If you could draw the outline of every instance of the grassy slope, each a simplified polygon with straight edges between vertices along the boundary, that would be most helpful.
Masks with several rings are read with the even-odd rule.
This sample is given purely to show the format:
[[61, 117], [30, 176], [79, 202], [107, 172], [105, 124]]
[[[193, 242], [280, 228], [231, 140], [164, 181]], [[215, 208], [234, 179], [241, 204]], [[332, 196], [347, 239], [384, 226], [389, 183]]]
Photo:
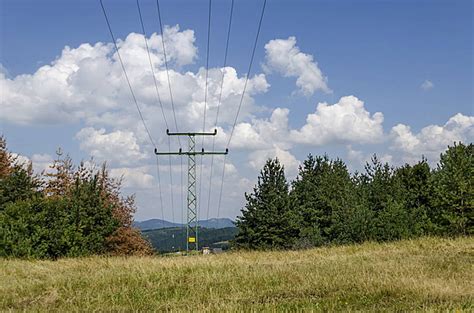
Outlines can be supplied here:
[[293, 252], [234, 252], [220, 255], [179, 257], [111, 258], [99, 257], [53, 261], [0, 260], [0, 309], [56, 311], [85, 310], [205, 310], [241, 310], [268, 309], [359, 310], [393, 311], [398, 310], [474, 310], [473, 300], [474, 288], [474, 237], [451, 240], [430, 238], [386, 244], [368, 244], [317, 249]]

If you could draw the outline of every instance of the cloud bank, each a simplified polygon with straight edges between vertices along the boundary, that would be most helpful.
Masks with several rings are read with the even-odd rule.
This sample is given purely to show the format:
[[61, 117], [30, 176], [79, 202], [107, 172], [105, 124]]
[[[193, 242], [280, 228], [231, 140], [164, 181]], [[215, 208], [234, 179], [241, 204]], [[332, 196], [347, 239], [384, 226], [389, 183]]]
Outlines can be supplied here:
[[[350, 162], [364, 163], [369, 158], [374, 144], [388, 147], [381, 155], [381, 159], [399, 164], [418, 161], [423, 154], [435, 163], [441, 152], [455, 141], [473, 142], [474, 138], [474, 117], [457, 113], [443, 125], [427, 125], [417, 132], [408, 125], [398, 124], [384, 131], [384, 116], [382, 112], [370, 112], [362, 99], [352, 95], [342, 96], [336, 101], [315, 103], [313, 108], [308, 110], [301, 126], [292, 123], [292, 108], [276, 107], [269, 109], [258, 102], [257, 98], [271, 90], [266, 75], [273, 74], [296, 78], [297, 93], [309, 97], [318, 92], [331, 93], [327, 79], [312, 55], [301, 51], [294, 37], [270, 40], [265, 46], [264, 73], [257, 73], [250, 78], [230, 148], [232, 152], [226, 164], [227, 175], [224, 190], [224, 203], [229, 217], [240, 208], [243, 192], [249, 191], [255, 181], [255, 170], [260, 169], [268, 158], [279, 157], [291, 179], [296, 175], [300, 161], [294, 151], [302, 147], [306, 150], [315, 148], [338, 147], [346, 151]], [[156, 212], [158, 179], [154, 163], [153, 148], [139, 119], [113, 45], [109, 43], [98, 42], [94, 44], [84, 43], [75, 48], [66, 46], [54, 61], [41, 67], [34, 73], [10, 77], [0, 65], [0, 109], [0, 121], [19, 127], [45, 125], [73, 125], [79, 129], [74, 138], [83, 152], [98, 161], [108, 161], [113, 177], [124, 177], [125, 188], [142, 193], [144, 200], [140, 203], [150, 212]], [[164, 64], [160, 35], [154, 34], [147, 38], [161, 102], [158, 102], [143, 35], [131, 33], [124, 39], [118, 41], [118, 46], [143, 115], [159, 149], [168, 151], [168, 138], [165, 133], [166, 127], [175, 130], [172, 106]], [[180, 131], [201, 130], [204, 107], [206, 69], [201, 67], [194, 72], [186, 70], [186, 66], [195, 63], [198, 57], [194, 30], [182, 30], [177, 26], [165, 27], [164, 38], [170, 62], [170, 74], [176, 116]], [[245, 80], [245, 74], [239, 73], [235, 67], [209, 68], [206, 130], [212, 129], [218, 104], [222, 75], [224, 80], [215, 149], [220, 150], [226, 147]], [[176, 203], [180, 203], [181, 181], [181, 158], [174, 157], [170, 168], [167, 159], [160, 160], [161, 180], [165, 205], [170, 206], [172, 192]], [[49, 154], [34, 153], [30, 158], [38, 171], [46, 169], [53, 159]], [[206, 203], [207, 187], [210, 171], [209, 159], [203, 159], [203, 203]], [[216, 156], [214, 174], [220, 173], [224, 161]], [[429, 89], [434, 85], [426, 80], [420, 88]], [[178, 150], [178, 141], [172, 140], [170, 150]], [[253, 176], [243, 174], [247, 168], [252, 170]], [[210, 139], [206, 139], [205, 146], [209, 150]], [[167, 122], [161, 117], [164, 112]]]

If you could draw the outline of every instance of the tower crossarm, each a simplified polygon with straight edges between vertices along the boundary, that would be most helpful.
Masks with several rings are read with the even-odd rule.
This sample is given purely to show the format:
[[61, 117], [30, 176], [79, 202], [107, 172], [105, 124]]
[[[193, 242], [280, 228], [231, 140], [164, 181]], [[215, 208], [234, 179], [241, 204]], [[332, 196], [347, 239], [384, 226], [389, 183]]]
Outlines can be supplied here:
[[197, 204], [196, 181], [196, 155], [228, 155], [228, 148], [224, 151], [205, 151], [203, 147], [200, 151], [196, 151], [195, 146], [195, 136], [213, 136], [217, 135], [217, 128], [212, 132], [170, 132], [167, 128], [166, 132], [168, 136], [188, 136], [188, 151], [183, 151], [181, 147], [178, 151], [159, 152], [155, 147], [154, 153], [157, 155], [184, 155], [188, 156], [188, 178], [187, 189], [188, 193], [187, 198], [187, 204], [188, 208], [187, 212], [186, 239], [186, 250], [199, 250], [198, 241], [198, 215], [199, 209]]
[[224, 151], [206, 151], [203, 149], [200, 151], [182, 151], [182, 149], [178, 149], [180, 150], [176, 152], [158, 152], [157, 148], [156, 150], [155, 148], [155, 154], [158, 155], [205, 155], [227, 155], [228, 153], [228, 149], [227, 149]]
[[213, 129], [215, 130], [212, 132], [170, 132], [168, 128], [166, 131], [167, 135], [172, 136], [213, 136], [217, 135], [217, 129]]

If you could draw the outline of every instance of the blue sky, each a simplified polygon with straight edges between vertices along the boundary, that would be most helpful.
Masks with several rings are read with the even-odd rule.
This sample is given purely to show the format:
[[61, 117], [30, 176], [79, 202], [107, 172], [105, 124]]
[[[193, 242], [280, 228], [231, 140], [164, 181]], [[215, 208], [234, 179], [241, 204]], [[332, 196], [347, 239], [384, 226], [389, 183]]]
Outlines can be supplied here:
[[[443, 147], [455, 140], [473, 141], [473, 1], [368, 1], [298, 1], [269, 0], [257, 49], [252, 74], [264, 75], [267, 87], [256, 87], [239, 122], [248, 123], [258, 136], [270, 142], [272, 147], [262, 148], [235, 148], [230, 162], [236, 168], [230, 179], [222, 215], [232, 217], [238, 214], [244, 191], [250, 191], [257, 174], [256, 170], [265, 156], [281, 156], [289, 172], [309, 153], [327, 153], [346, 159], [351, 169], [360, 169], [368, 156], [376, 152], [395, 164], [412, 162], [423, 153], [434, 164]], [[126, 115], [135, 121], [113, 123], [85, 117], [79, 106], [87, 112], [95, 112], [97, 105], [87, 109], [87, 104], [81, 102], [65, 110], [65, 118], [45, 118], [35, 110], [47, 110], [68, 105], [53, 94], [41, 90], [41, 86], [31, 87], [45, 107], [38, 108], [30, 98], [19, 106], [15, 104], [27, 79], [20, 81], [18, 75], [35, 73], [39, 68], [60, 58], [65, 45], [74, 49], [85, 43], [111, 42], [98, 1], [3, 1], [0, 5], [1, 16], [0, 61], [4, 73], [0, 104], [0, 131], [7, 137], [10, 149], [28, 158], [45, 162], [60, 145], [76, 159], [87, 159], [92, 155], [100, 161], [111, 153], [98, 151], [105, 141], [120, 137], [107, 135], [125, 133], [137, 147], [128, 157], [139, 159], [135, 163], [122, 160], [109, 160], [116, 172], [136, 173], [138, 167], [142, 177], [135, 176], [126, 188], [128, 192], [136, 192], [139, 206], [137, 219], [156, 217], [154, 184], [156, 179], [149, 154], [150, 150], [136, 125], [140, 121], [132, 109]], [[174, 68], [177, 73], [197, 73], [205, 64], [207, 21], [207, 1], [161, 0], [163, 23], [170, 26], [179, 25], [181, 32], [192, 29], [194, 39], [187, 37], [197, 51], [193, 58]], [[262, 1], [236, 0], [228, 60], [228, 65], [234, 68], [240, 78], [245, 77]], [[104, 0], [116, 38], [124, 39], [132, 32], [141, 33], [135, 0], [114, 1]], [[212, 10], [210, 65], [213, 69], [222, 65], [230, 1], [214, 0]], [[356, 99], [347, 99], [347, 105], [336, 106], [342, 97], [352, 96], [363, 102], [362, 118], [368, 112], [367, 124], [355, 122], [353, 128], [330, 126], [347, 113], [345, 109], [356, 107]], [[304, 94], [297, 84], [297, 79], [306, 75], [304, 68], [311, 64], [321, 72], [331, 93], [317, 87], [317, 81], [313, 80], [314, 91]], [[272, 128], [264, 126], [276, 108], [287, 109], [288, 142], [271, 135]], [[141, 0], [141, 5], [148, 37], [158, 30], [155, 1]], [[292, 62], [277, 59], [279, 53], [272, 53], [270, 42], [276, 39], [288, 41], [291, 36], [295, 37]], [[326, 102], [332, 110], [317, 113], [318, 123], [303, 130], [308, 114], [314, 114], [318, 103]], [[150, 104], [149, 122], [157, 124], [161, 122]], [[134, 107], [125, 97], [113, 100]], [[72, 90], [88, 91], [82, 82], [80, 88], [72, 85]], [[374, 117], [375, 112], [383, 113], [383, 123]], [[237, 103], [229, 100], [228, 110], [234, 110]], [[108, 112], [106, 107], [97, 111], [98, 115]], [[146, 87], [132, 80], [132, 85]], [[224, 132], [230, 130], [222, 123]], [[148, 106], [144, 95], [143, 106]], [[26, 122], [20, 116], [29, 116]], [[156, 132], [163, 130], [156, 125]], [[194, 122], [182, 120], [183, 124]], [[238, 180], [238, 186], [231, 185]]]

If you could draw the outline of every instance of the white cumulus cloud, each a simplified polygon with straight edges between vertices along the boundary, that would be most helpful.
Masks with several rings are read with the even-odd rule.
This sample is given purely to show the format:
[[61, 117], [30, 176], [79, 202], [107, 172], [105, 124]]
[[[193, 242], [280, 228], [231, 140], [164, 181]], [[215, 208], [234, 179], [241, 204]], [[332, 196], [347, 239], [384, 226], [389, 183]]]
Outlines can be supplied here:
[[46, 171], [47, 172], [50, 168], [54, 161], [52, 156], [48, 154], [33, 154], [31, 158], [35, 172], [40, 173], [44, 171]]
[[[110, 163], [112, 176], [124, 178], [125, 187], [139, 189], [150, 196], [142, 205], [152, 212], [158, 202], [156, 192], [153, 188], [158, 182], [154, 163], [153, 148], [149, 143], [146, 131], [139, 118], [114, 47], [111, 43], [85, 43], [73, 48], [66, 46], [54, 61], [38, 68], [37, 72], [11, 77], [0, 63], [0, 121], [19, 125], [68, 124], [81, 129], [76, 135], [80, 148], [99, 162], [106, 161]], [[379, 112], [369, 112], [363, 101], [354, 96], [341, 97], [335, 104], [321, 103], [308, 114], [304, 126], [290, 129], [290, 109], [278, 107], [270, 112], [256, 102], [256, 96], [267, 92], [270, 86], [264, 73], [258, 73], [250, 78], [230, 148], [234, 164], [227, 160], [223, 202], [228, 217], [240, 208], [243, 192], [250, 190], [257, 175], [243, 177], [240, 172], [250, 168], [259, 170], [268, 158], [278, 157], [285, 167], [288, 178], [295, 178], [300, 162], [293, 153], [299, 145], [346, 145], [348, 160], [363, 162], [371, 157], [371, 152], [363, 145], [383, 142], [385, 137], [383, 127], [384, 115]], [[206, 70], [203, 66], [195, 71], [187, 71], [185, 66], [196, 61], [198, 54], [194, 30], [181, 30], [178, 25], [165, 28], [164, 38], [170, 63], [169, 73], [172, 87], [175, 113], [180, 132], [201, 130], [205, 105], [207, 114], [206, 130], [212, 130], [219, 101], [222, 74], [225, 73], [215, 149], [219, 151], [226, 148], [246, 77], [232, 67], [208, 69], [208, 98], [205, 104]], [[408, 125], [400, 124], [391, 129], [389, 141], [391, 155], [380, 151], [381, 158], [388, 161], [419, 160], [421, 155], [438, 158], [440, 152], [455, 141], [472, 142], [474, 138], [474, 117], [458, 113], [450, 118], [444, 126], [430, 125], [415, 133]], [[139, 105], [152, 135], [160, 151], [168, 150], [168, 139], [149, 63], [143, 34], [131, 33], [117, 42]], [[312, 55], [301, 52], [294, 37], [269, 41], [266, 45], [265, 71], [296, 78], [297, 91], [308, 97], [318, 91], [330, 93], [327, 80]], [[155, 76], [169, 129], [175, 130], [171, 100], [169, 93], [160, 35], [153, 33], [148, 39]], [[180, 162], [185, 158], [173, 157], [171, 168], [167, 158], [160, 159], [161, 183], [166, 207], [171, 213], [170, 192], [174, 192], [175, 206], [183, 200], [178, 198], [181, 191], [181, 174], [186, 174], [186, 162], [182, 168]], [[31, 159], [37, 172], [47, 168], [54, 158], [46, 154], [32, 154]], [[204, 187], [202, 201], [206, 201], [210, 170], [210, 159], [204, 158], [202, 171]], [[215, 156], [213, 176], [220, 177], [223, 164], [223, 158]], [[219, 180], [212, 179], [211, 184], [212, 190], [220, 190]], [[433, 88], [434, 84], [427, 80], [420, 87], [426, 90]], [[171, 150], [178, 150], [176, 138], [172, 138]], [[209, 151], [211, 139], [206, 137], [205, 149]], [[201, 148], [201, 137], [197, 141], [197, 149]], [[19, 157], [24, 161], [29, 161], [27, 157]], [[181, 144], [186, 150], [186, 140]], [[214, 193], [211, 203], [216, 201]]]
[[339, 102], [332, 105], [325, 103], [319, 103], [315, 113], [307, 115], [306, 124], [299, 130], [291, 130], [291, 137], [294, 142], [316, 146], [331, 143], [373, 143], [380, 142], [383, 138], [383, 127], [382, 125], [384, 118], [382, 113], [377, 112], [372, 115], [364, 108], [364, 102], [353, 96], [348, 96], [340, 98]]
[[28, 157], [17, 153], [11, 153], [11, 156], [14, 160], [14, 164], [21, 167], [25, 169], [27, 169], [31, 161]]
[[420, 159], [423, 154], [430, 162], [435, 162], [439, 159], [439, 155], [446, 149], [448, 145], [453, 145], [454, 142], [460, 141], [467, 143], [474, 141], [474, 116], [468, 116], [458, 113], [450, 118], [443, 126], [435, 125], [424, 126], [419, 133], [413, 133], [409, 125], [399, 124], [393, 127], [390, 134], [392, 142], [391, 149], [402, 153], [401, 156], [402, 161], [412, 163]]
[[122, 183], [123, 187], [128, 188], [139, 188], [143, 189], [157, 187], [153, 176], [149, 174], [150, 169], [146, 167], [142, 167], [132, 168], [124, 167], [122, 168], [112, 168], [110, 171], [110, 175], [115, 178], [123, 178]]
[[296, 46], [296, 38], [292, 36], [287, 39], [275, 39], [270, 41], [265, 45], [266, 55], [266, 62], [264, 66], [268, 71], [275, 71], [287, 77], [297, 77], [296, 85], [304, 95], [309, 96], [319, 90], [328, 93], [332, 92], [327, 85], [327, 79], [319, 68], [312, 55], [301, 52], [298, 46]]
[[132, 164], [146, 158], [146, 154], [140, 151], [140, 147], [133, 132], [118, 130], [110, 133], [106, 133], [106, 130], [102, 128], [97, 130], [91, 127], [81, 129], [76, 135], [76, 137], [80, 142], [80, 148], [85, 151], [91, 156], [99, 161], [106, 161], [115, 162], [121, 164]]
[[[58, 58], [48, 65], [44, 65], [32, 74], [25, 74], [10, 78], [0, 71], [1, 111], [0, 120], [22, 125], [72, 123], [86, 123], [93, 126], [104, 126], [128, 128], [138, 133], [137, 120], [138, 116], [116, 52], [112, 44], [99, 42], [95, 44], [84, 43], [75, 48], [65, 47]], [[165, 28], [165, 42], [169, 59], [171, 63], [169, 72], [178, 123], [182, 129], [195, 129], [196, 124], [203, 119], [204, 106], [205, 68], [200, 68], [196, 73], [179, 71], [180, 67], [193, 62], [198, 54], [193, 30], [181, 30], [176, 26]], [[160, 106], [158, 102], [143, 35], [131, 32], [124, 40], [118, 40], [119, 50], [132, 86], [143, 114], [157, 133], [163, 133], [164, 127]], [[240, 98], [245, 80], [245, 75], [239, 76], [233, 67], [209, 69], [209, 91], [207, 105], [207, 114], [213, 117], [216, 113], [223, 70], [225, 75], [222, 97], [220, 120], [224, 123], [231, 123], [236, 112], [236, 104]], [[160, 35], [152, 34], [148, 39], [152, 61], [160, 95], [169, 126], [173, 126], [172, 107], [162, 50]], [[263, 74], [257, 74], [250, 78], [240, 114], [242, 119], [250, 117], [255, 109], [253, 95], [266, 92], [269, 86]], [[209, 118], [206, 127], [213, 125], [213, 118]]]
[[278, 158], [281, 164], [283, 164], [285, 168], [285, 173], [287, 178], [292, 179], [296, 177], [300, 163], [294, 155], [290, 151], [282, 149], [278, 147], [273, 147], [275, 148], [261, 150], [257, 150], [249, 154], [249, 165], [256, 170], [260, 170], [268, 159]]
[[420, 86], [421, 89], [426, 91], [431, 89], [435, 86], [434, 85], [430, 80], [425, 80]]
[[269, 119], [254, 119], [250, 122], [245, 122], [237, 124], [235, 130], [231, 147], [239, 149], [246, 149], [259, 150], [271, 148], [275, 145], [282, 148], [288, 148], [290, 145], [288, 141], [288, 121], [289, 109], [283, 108], [275, 108], [273, 111]]

